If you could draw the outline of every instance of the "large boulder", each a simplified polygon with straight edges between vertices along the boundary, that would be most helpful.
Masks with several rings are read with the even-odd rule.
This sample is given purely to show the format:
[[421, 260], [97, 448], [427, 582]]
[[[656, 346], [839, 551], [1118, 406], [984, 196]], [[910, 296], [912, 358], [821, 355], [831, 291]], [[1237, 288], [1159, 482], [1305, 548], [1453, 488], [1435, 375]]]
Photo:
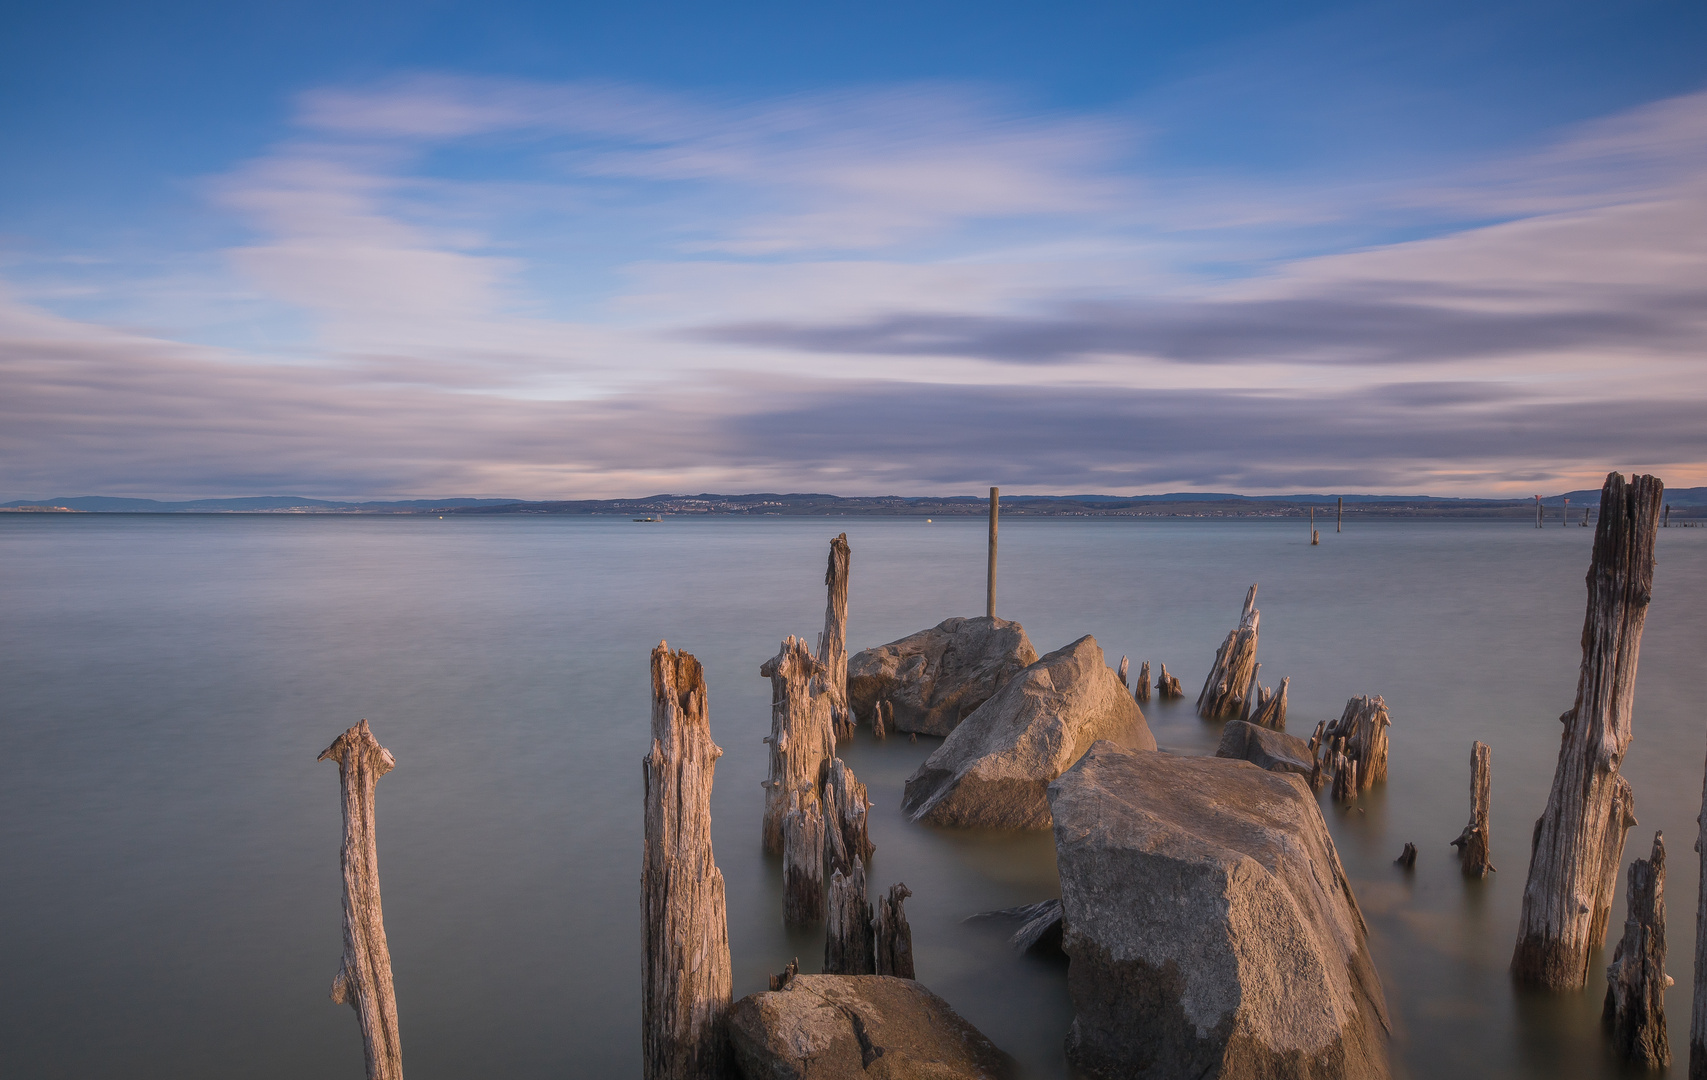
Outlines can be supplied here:
[[935, 627], [854, 655], [848, 662], [848, 696], [856, 715], [867, 718], [878, 701], [888, 699], [894, 711], [894, 727], [899, 731], [944, 736], [1018, 673], [1038, 658], [1020, 623], [987, 617], [947, 619]]
[[906, 782], [902, 807], [912, 820], [951, 826], [994, 828], [1046, 828], [1051, 821], [1046, 792], [1047, 784], [1067, 770], [1098, 739], [1113, 739], [1154, 751], [1156, 743], [1135, 700], [1108, 665], [1095, 639], [1088, 635], [1026, 668], [960, 724]]
[[1243, 721], [1231, 721], [1225, 725], [1215, 756], [1249, 761], [1266, 770], [1292, 772], [1308, 777], [1313, 772], [1313, 754], [1306, 741], [1280, 731]]
[[740, 1075], [748, 1080], [997, 1080], [1015, 1075], [1015, 1063], [933, 992], [913, 980], [873, 975], [795, 975], [782, 990], [751, 994], [732, 1005], [728, 1026]]
[[1381, 985], [1369, 954], [1364, 922], [1314, 798], [1304, 780], [1238, 760], [1175, 756], [1099, 743], [1050, 788], [1070, 968], [1068, 985], [1076, 1013], [1067, 1041], [1068, 1060], [1090, 1078], [1156, 1078], [1211, 1076], [1225, 1080], [1303, 1078], [1385, 1079], [1390, 1029]]

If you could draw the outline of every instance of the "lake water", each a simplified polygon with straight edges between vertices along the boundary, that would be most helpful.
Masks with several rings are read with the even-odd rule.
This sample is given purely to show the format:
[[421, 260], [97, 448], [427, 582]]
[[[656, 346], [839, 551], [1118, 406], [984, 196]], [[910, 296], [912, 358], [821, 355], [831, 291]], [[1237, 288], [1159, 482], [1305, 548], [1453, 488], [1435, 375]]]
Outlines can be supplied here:
[[[407, 1067], [411, 1078], [639, 1076], [641, 759], [648, 745], [648, 653], [661, 637], [705, 662], [713, 735], [723, 747], [714, 800], [716, 858], [726, 876], [736, 995], [756, 991], [792, 957], [817, 970], [822, 935], [782, 928], [779, 866], [759, 849], [769, 685], [757, 672], [785, 634], [820, 631], [827, 541], [845, 528], [853, 550], [850, 649], [858, 650], [984, 607], [984, 522], [870, 518], [672, 520], [653, 526], [604, 517], [0, 516], [0, 1072], [11, 1077], [360, 1077], [363, 1062], [353, 1013], [326, 998], [341, 950], [338, 772], [316, 754], [361, 717], [399, 761], [378, 787], [380, 865]], [[1113, 663], [1167, 662], [1187, 686], [1187, 701], [1145, 707], [1163, 747], [1208, 753], [1218, 736], [1189, 706], [1252, 581], [1261, 583], [1263, 681], [1291, 676], [1290, 729], [1304, 735], [1356, 693], [1384, 694], [1392, 712], [1390, 780], [1347, 809], [1323, 807], [1367, 919], [1395, 1026], [1395, 1061], [1411, 1076], [1573, 1077], [1617, 1076], [1598, 1027], [1603, 980], [1576, 996], [1517, 993], [1507, 978], [1532, 822], [1543, 806], [1576, 677], [1592, 529], [1500, 522], [1357, 521], [1312, 549], [1302, 521], [1013, 519], [1003, 522], [999, 614], [1022, 621], [1040, 653], [1092, 632]], [[974, 835], [907, 825], [898, 814], [901, 784], [936, 741], [874, 743], [864, 730], [842, 754], [873, 795], [874, 887], [907, 881], [919, 977], [1039, 1077], [1064, 1077], [1061, 1041], [1071, 1016], [1063, 964], [1011, 954], [999, 929], [963, 917], [1057, 894], [1051, 835]], [[1624, 765], [1638, 802], [1625, 860], [1647, 853], [1655, 828], [1669, 838], [1670, 1033], [1679, 1069], [1686, 1060], [1698, 860], [1693, 851], [1707, 737], [1699, 691], [1707, 668], [1707, 529], [1662, 531], [1655, 591], [1642, 651], [1633, 747]], [[1493, 876], [1464, 881], [1448, 844], [1467, 819], [1470, 743], [1493, 746]], [[1422, 851], [1413, 875], [1391, 865], [1406, 840]], [[1626, 915], [1621, 887], [1612, 918], [1614, 940]]]

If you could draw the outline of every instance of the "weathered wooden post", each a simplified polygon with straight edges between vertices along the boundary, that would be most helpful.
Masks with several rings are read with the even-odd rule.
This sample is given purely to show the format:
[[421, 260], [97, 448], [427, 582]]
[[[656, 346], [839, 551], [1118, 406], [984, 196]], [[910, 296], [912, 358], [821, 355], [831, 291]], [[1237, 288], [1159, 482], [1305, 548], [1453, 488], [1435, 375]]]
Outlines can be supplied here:
[[343, 953], [340, 967], [331, 984], [331, 1001], [350, 1004], [356, 1013], [363, 1038], [367, 1080], [402, 1080], [399, 1028], [390, 959], [384, 926], [377, 863], [374, 792], [376, 781], [395, 766], [394, 756], [374, 739], [365, 718], [338, 737], [316, 760], [334, 759], [339, 766], [344, 834], [340, 859], [344, 885], [343, 906]]
[[[1359, 696], [1349, 700], [1341, 717], [1326, 726], [1324, 734], [1339, 745], [1353, 766], [1357, 782], [1352, 788], [1353, 796], [1369, 788], [1377, 781], [1385, 781], [1387, 774], [1389, 739], [1387, 732], [1392, 720], [1382, 697]], [[1340, 786], [1336, 774], [1336, 792]]]
[[1517, 981], [1559, 990], [1576, 990], [1585, 986], [1592, 954], [1603, 945], [1625, 837], [1634, 820], [1632, 789], [1619, 770], [1631, 739], [1634, 690], [1642, 630], [1652, 591], [1655, 535], [1664, 485], [1652, 476], [1636, 476], [1628, 486], [1620, 473], [1611, 473], [1604, 483], [1588, 580], [1588, 599], [1582, 641], [1583, 654], [1575, 703], [1560, 719], [1565, 728], [1548, 803], [1535, 829], [1512, 970]]
[[1628, 870], [1626, 928], [1607, 970], [1608, 989], [1603, 1008], [1603, 1022], [1611, 1029], [1613, 1048], [1626, 1060], [1653, 1069], [1668, 1069], [1671, 1059], [1665, 1012], [1665, 991], [1672, 981], [1665, 973], [1665, 852], [1662, 833], [1656, 833], [1650, 858], [1634, 860]]
[[1688, 1070], [1689, 1080], [1707, 1080], [1707, 931], [1702, 930], [1707, 927], [1707, 771], [1704, 771], [1702, 807], [1697, 819], [1698, 829], [1695, 851], [1702, 854], [1698, 882], [1698, 899], [1693, 977], [1693, 987]]
[[829, 695], [833, 735], [839, 739], [852, 738], [855, 723], [847, 697], [847, 627], [850, 563], [851, 553], [845, 532], [832, 540], [825, 580], [828, 594], [824, 631], [819, 645], [817, 686], [820, 691]]
[[727, 1074], [728, 1054], [722, 1018], [731, 1001], [732, 987], [724, 881], [713, 856], [710, 805], [716, 762], [723, 752], [711, 739], [704, 671], [691, 653], [670, 651], [662, 641], [652, 652], [652, 749], [643, 761], [645, 801], [642, 889], [643, 924], [643, 1065], [645, 1080], [713, 1080]]
[[878, 898], [873, 918], [876, 974], [911, 979], [915, 978], [911, 933], [903, 908], [903, 902], [913, 894], [903, 882], [890, 887], [887, 896]]
[[1470, 819], [1458, 838], [1450, 843], [1460, 851], [1462, 872], [1467, 876], [1483, 877], [1491, 870], [1497, 870], [1491, 864], [1489, 817], [1491, 786], [1491, 748], [1486, 744], [1476, 740], [1472, 747], [1471, 766], [1471, 784], [1472, 806]]
[[1151, 672], [1150, 662], [1146, 660], [1141, 664], [1138, 679], [1134, 688], [1135, 700], [1141, 704], [1146, 703], [1150, 700], [1151, 692], [1151, 684], [1150, 680]]
[[803, 640], [792, 636], [782, 642], [778, 655], [762, 664], [759, 674], [772, 680], [772, 734], [765, 739], [770, 748], [762, 835], [765, 852], [780, 855], [783, 850], [782, 824], [792, 792], [802, 788], [817, 790], [822, 764], [834, 754], [835, 740], [831, 725], [829, 696], [812, 693], [812, 685], [820, 669]]
[[1343, 532], [1343, 495], [1337, 499], [1336, 524], [1336, 534]]
[[[848, 870], [854, 858], [869, 864], [875, 849], [869, 837], [868, 824], [869, 797], [866, 785], [860, 782], [840, 758], [834, 758], [828, 765], [823, 785], [826, 829], [827, 849], [842, 852], [843, 861], [832, 867]], [[835, 843], [829, 843], [830, 834], [834, 835]]]
[[1215, 659], [1197, 703], [1197, 710], [1203, 718], [1213, 720], [1237, 717], [1241, 711], [1256, 661], [1260, 615], [1254, 604], [1257, 587], [1254, 583], [1248, 591], [1242, 610], [1240, 622], [1217, 651]]
[[996, 597], [999, 495], [999, 488], [993, 486], [990, 490], [987, 579], [987, 617], [994, 619], [996, 615]]
[[1167, 671], [1165, 661], [1161, 666], [1156, 688], [1161, 699], [1177, 699], [1183, 697], [1183, 689], [1177, 676], [1172, 675]]
[[1129, 660], [1127, 656], [1123, 655], [1118, 668], [1117, 675], [1122, 684], [1123, 688], [1130, 689], [1129, 674]]
[[821, 921], [824, 914], [824, 885], [826, 837], [826, 822], [820, 798], [812, 787], [794, 789], [790, 794], [788, 808], [783, 820], [784, 922], [790, 925], [807, 925]]
[[848, 873], [838, 870], [832, 873], [827, 908], [824, 974], [855, 975], [876, 974], [872, 907], [868, 899], [864, 861], [856, 857]]

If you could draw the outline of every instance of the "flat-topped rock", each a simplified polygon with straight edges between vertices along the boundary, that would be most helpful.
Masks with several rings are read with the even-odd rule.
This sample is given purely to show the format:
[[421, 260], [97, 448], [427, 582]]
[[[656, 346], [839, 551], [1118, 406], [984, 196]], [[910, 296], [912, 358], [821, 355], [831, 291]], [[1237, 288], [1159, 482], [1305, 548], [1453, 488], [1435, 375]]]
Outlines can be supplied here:
[[1013, 1060], [932, 992], [914, 980], [872, 975], [796, 975], [780, 990], [753, 994], [733, 1004], [727, 1025], [740, 1075], [748, 1080], [1003, 1080], [1017, 1074]]
[[1225, 725], [1215, 756], [1249, 761], [1268, 771], [1294, 772], [1307, 777], [1311, 775], [1313, 767], [1313, 755], [1306, 741], [1273, 729], [1243, 721], [1230, 721]]
[[857, 716], [869, 717], [878, 700], [888, 700], [893, 710], [893, 727], [899, 731], [944, 736], [1038, 657], [1020, 623], [986, 617], [948, 619], [936, 626], [879, 647], [859, 652], [848, 661], [848, 697]]
[[1046, 828], [1051, 820], [1046, 790], [1049, 782], [1068, 770], [1097, 739], [1110, 739], [1154, 751], [1156, 744], [1134, 699], [1107, 664], [1095, 639], [1088, 635], [1025, 668], [949, 734], [906, 783], [902, 808], [913, 820], [958, 827], [1005, 828]]
[[1390, 1029], [1381, 985], [1368, 951], [1366, 927], [1314, 798], [1302, 778], [1225, 758], [1180, 757], [1099, 743], [1049, 788], [1065, 919], [1064, 947], [1070, 958], [1069, 987], [1076, 1014], [1066, 1043], [1070, 1062], [1092, 1078], [1220, 1077], [1225, 1080], [1306, 1078], [1380, 1080], [1389, 1076], [1387, 1049]]

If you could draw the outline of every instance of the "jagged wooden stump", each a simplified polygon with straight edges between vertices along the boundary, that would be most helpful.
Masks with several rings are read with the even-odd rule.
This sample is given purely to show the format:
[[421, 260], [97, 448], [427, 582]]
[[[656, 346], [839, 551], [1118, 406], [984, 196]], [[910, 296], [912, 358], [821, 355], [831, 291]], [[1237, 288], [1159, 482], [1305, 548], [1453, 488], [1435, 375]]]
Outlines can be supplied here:
[[827, 907], [824, 973], [852, 975], [876, 974], [872, 907], [867, 896], [866, 877], [863, 859], [856, 857], [848, 874], [838, 870], [831, 875]]
[[791, 792], [789, 808], [784, 817], [784, 921], [791, 925], [807, 925], [822, 921], [824, 913], [824, 878], [825, 822], [819, 798], [811, 787]]
[[395, 767], [395, 757], [376, 741], [365, 718], [338, 737], [317, 759], [333, 759], [339, 766], [344, 834], [340, 857], [343, 881], [343, 956], [330, 990], [333, 1002], [350, 1004], [357, 1014], [363, 1040], [367, 1080], [402, 1080], [400, 1039], [390, 958], [384, 926], [377, 862], [374, 789], [377, 779]]
[[762, 829], [763, 849], [769, 854], [781, 854], [783, 849], [782, 826], [792, 793], [802, 788], [817, 789], [822, 764], [834, 754], [835, 738], [831, 725], [831, 697], [811, 691], [821, 667], [801, 639], [791, 636], [783, 641], [778, 654], [760, 667], [760, 674], [772, 682], [772, 729], [765, 741], [769, 744], [769, 773], [764, 785], [766, 795]]
[[1654, 546], [1663, 486], [1654, 476], [1637, 476], [1627, 486], [1621, 473], [1611, 473], [1605, 481], [1588, 577], [1588, 598], [1582, 641], [1583, 653], [1575, 704], [1560, 718], [1565, 727], [1547, 805], [1535, 828], [1512, 972], [1519, 982], [1560, 990], [1580, 990], [1586, 983], [1593, 954], [1603, 945], [1626, 833], [1635, 822], [1632, 788], [1619, 771], [1632, 735], [1633, 700], [1641, 636], [1653, 586]]
[[1326, 737], [1343, 742], [1342, 750], [1349, 759], [1356, 764], [1359, 781], [1353, 795], [1367, 789], [1377, 782], [1386, 780], [1388, 760], [1388, 735], [1391, 719], [1382, 697], [1361, 696], [1350, 699], [1341, 717], [1325, 728]]
[[903, 902], [913, 894], [903, 882], [890, 887], [887, 895], [878, 899], [873, 920], [876, 974], [911, 979], [915, 977], [910, 928], [903, 909]]
[[1287, 676], [1282, 681], [1277, 691], [1272, 694], [1265, 694], [1265, 699], [1252, 718], [1252, 723], [1278, 731], [1285, 731], [1286, 727], [1288, 690], [1290, 680]]
[[1254, 606], [1257, 587], [1254, 583], [1247, 592], [1239, 623], [1218, 649], [1213, 663], [1197, 702], [1197, 711], [1203, 718], [1212, 720], [1235, 718], [1240, 715], [1255, 669], [1259, 633], [1260, 613]]
[[832, 540], [825, 579], [828, 594], [825, 621], [818, 657], [819, 667], [815, 690], [828, 695], [833, 737], [840, 739], [852, 738], [854, 730], [854, 718], [848, 703], [847, 684], [847, 630], [849, 577], [851, 553], [845, 532]]
[[645, 793], [643, 875], [643, 1065], [645, 1080], [708, 1080], [724, 1076], [729, 1063], [722, 1025], [732, 993], [724, 882], [712, 850], [710, 804], [716, 762], [722, 753], [710, 736], [704, 675], [698, 660], [686, 652], [673, 652], [661, 641], [652, 654], [652, 749], [643, 762]]
[[1672, 981], [1665, 973], [1665, 852], [1662, 834], [1656, 833], [1650, 858], [1633, 860], [1628, 870], [1626, 927], [1607, 971], [1608, 988], [1602, 1018], [1610, 1030], [1614, 1050], [1626, 1060], [1651, 1069], [1668, 1069], [1671, 1059], [1665, 1014], [1665, 991]]
[[826, 850], [842, 853], [830, 863], [830, 869], [849, 870], [854, 859], [868, 864], [875, 850], [868, 833], [868, 814], [870, 802], [866, 786], [860, 782], [839, 757], [829, 762], [823, 787], [823, 798], [826, 822]]
[[1151, 684], [1150, 680], [1151, 672], [1150, 662], [1146, 660], [1141, 664], [1137, 681], [1134, 688], [1135, 700], [1142, 704], [1150, 701], [1151, 691]]
[[1472, 806], [1470, 818], [1459, 837], [1450, 843], [1460, 850], [1462, 873], [1468, 876], [1482, 877], [1495, 868], [1491, 864], [1491, 839], [1489, 825], [1491, 782], [1491, 751], [1487, 744], [1477, 741], [1473, 743], [1471, 762], [1471, 786]]
[[1159, 697], [1168, 700], [1183, 698], [1183, 689], [1177, 676], [1171, 675], [1163, 662], [1160, 667], [1160, 673], [1156, 685]]

